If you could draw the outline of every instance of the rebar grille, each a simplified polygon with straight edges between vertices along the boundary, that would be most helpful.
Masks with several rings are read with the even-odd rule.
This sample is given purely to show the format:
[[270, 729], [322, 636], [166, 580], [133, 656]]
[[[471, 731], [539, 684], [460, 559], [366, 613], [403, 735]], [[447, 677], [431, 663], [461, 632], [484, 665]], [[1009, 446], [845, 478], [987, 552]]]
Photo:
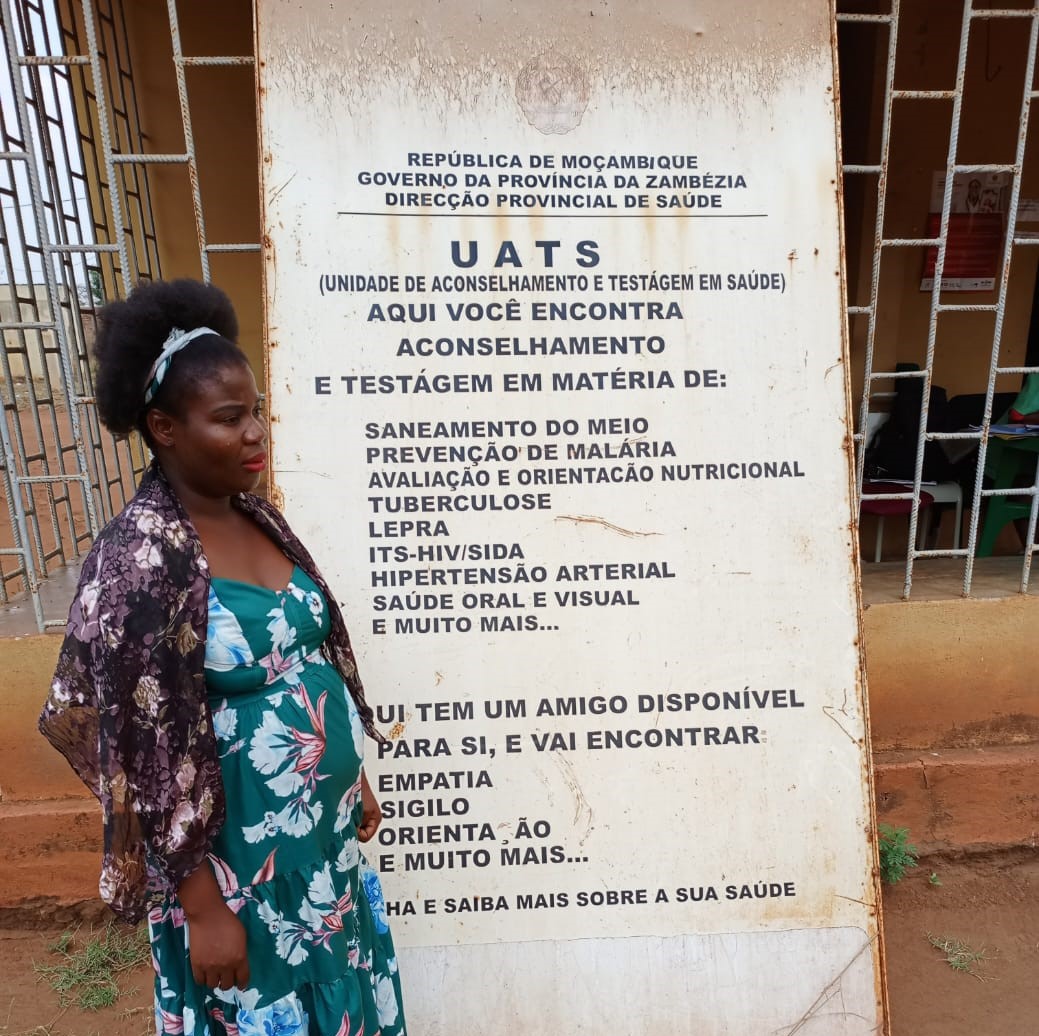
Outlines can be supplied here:
[[0, 59], [0, 205], [3, 214], [0, 241], [0, 399], [3, 403], [0, 424], [0, 603], [27, 593], [39, 630], [64, 624], [63, 615], [45, 616], [40, 597], [41, 580], [84, 554], [104, 523], [125, 506], [147, 462], [146, 449], [137, 438], [117, 441], [100, 427], [95, 409], [89, 356], [96, 308], [108, 300], [124, 296], [137, 281], [163, 276], [149, 172], [156, 164], [183, 164], [187, 169], [201, 276], [209, 281], [211, 253], [260, 252], [259, 243], [211, 243], [207, 236], [185, 69], [241, 65], [251, 75], [253, 55], [192, 57], [183, 55], [176, 0], [167, 0], [169, 43], [184, 136], [183, 153], [151, 153], [142, 129], [124, 0], [0, 0], [0, 22], [4, 43]]
[[[906, 25], [906, 0], [877, 4], [848, 2], [838, 11], [839, 51], [843, 56], [855, 43], [854, 35], [868, 29], [879, 33], [877, 71], [883, 82], [878, 131], [867, 161], [844, 164], [845, 195], [855, 186], [875, 194], [871, 265], [868, 278], [868, 300], [857, 301], [850, 286], [848, 311], [853, 331], [863, 343], [863, 387], [859, 404], [856, 470], [860, 499], [911, 500], [903, 595], [910, 597], [915, 563], [922, 558], [963, 558], [963, 594], [971, 594], [983, 502], [998, 496], [1030, 497], [1031, 507], [1020, 579], [1021, 593], [1028, 590], [1039, 500], [1037, 484], [1000, 489], [985, 487], [985, 471], [990, 439], [997, 378], [1039, 372], [1039, 367], [1002, 364], [1001, 356], [1011, 270], [1017, 250], [1039, 245], [1039, 236], [1022, 236], [1018, 226], [1031, 105], [1037, 94], [1034, 85], [1039, 15], [1039, 0], [1029, 6], [983, 9], [966, 0], [961, 7], [941, 4], [932, 11], [935, 18], [958, 20], [959, 30], [954, 76], [946, 89], [898, 89], [896, 83], [896, 57], [900, 54], [898, 34], [918, 31], [919, 18]], [[1027, 43], [1017, 95], [1017, 138], [1012, 162], [966, 162], [961, 159], [961, 130], [967, 86], [968, 53], [973, 43], [975, 60], [989, 41], [978, 38], [984, 26], [996, 20], [1011, 20]], [[934, 104], [934, 119], [942, 118], [941, 105], [952, 105], [944, 167], [944, 188], [936, 235], [909, 237], [891, 233], [886, 208], [896, 185], [892, 177], [892, 123], [904, 104]], [[943, 283], [948, 257], [954, 184], [958, 175], [1009, 173], [1009, 192], [1004, 214], [1004, 232], [994, 280], [994, 302], [951, 301]], [[976, 430], [928, 431], [928, 418], [940, 326], [970, 314], [990, 314], [992, 323], [983, 416]], [[879, 320], [885, 305], [894, 305], [889, 289], [881, 289], [883, 261], [893, 250], [931, 251], [934, 261], [923, 363], [918, 370], [876, 369], [875, 362]], [[915, 469], [903, 493], [863, 493], [865, 441], [872, 401], [895, 394], [877, 390], [879, 385], [892, 385], [905, 378], [918, 378], [922, 386]], [[946, 441], [978, 446], [972, 492], [965, 502], [971, 512], [966, 545], [946, 549], [917, 548], [919, 508], [926, 443]], [[984, 61], [999, 61], [985, 50]]]

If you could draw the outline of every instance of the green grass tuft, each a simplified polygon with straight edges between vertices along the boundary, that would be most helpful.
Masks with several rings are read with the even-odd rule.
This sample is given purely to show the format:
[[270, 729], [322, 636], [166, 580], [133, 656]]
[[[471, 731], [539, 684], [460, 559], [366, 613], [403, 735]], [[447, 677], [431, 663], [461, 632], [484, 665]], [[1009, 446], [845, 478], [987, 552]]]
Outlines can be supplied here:
[[45, 979], [58, 994], [62, 1006], [74, 1005], [87, 1010], [96, 1010], [114, 1005], [121, 993], [116, 977], [149, 961], [150, 951], [146, 926], [131, 930], [110, 924], [99, 932], [92, 932], [85, 941], [79, 940], [77, 932], [66, 932], [48, 948], [60, 960], [52, 964], [34, 964], [35, 971]]
[[925, 936], [929, 943], [945, 955], [943, 959], [952, 969], [979, 978], [983, 978], [974, 969], [976, 965], [990, 959], [984, 947], [979, 950], [975, 950], [968, 944], [962, 941], [933, 935], [929, 933]]

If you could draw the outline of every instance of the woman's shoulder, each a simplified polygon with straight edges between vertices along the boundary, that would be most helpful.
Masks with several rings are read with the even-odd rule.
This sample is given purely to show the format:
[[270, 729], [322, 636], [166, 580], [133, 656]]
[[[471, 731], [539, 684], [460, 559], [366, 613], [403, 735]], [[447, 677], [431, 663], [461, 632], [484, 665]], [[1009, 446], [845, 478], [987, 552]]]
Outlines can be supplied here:
[[70, 607], [66, 631], [67, 650], [86, 650], [88, 645], [98, 645], [104, 650], [119, 650], [134, 639], [126, 634], [132, 626], [137, 636], [142, 630], [169, 630], [174, 619], [179, 616], [179, 627], [190, 626], [194, 642], [204, 633], [208, 583], [202, 546], [176, 505], [144, 485], [122, 511], [100, 532], [83, 564], [77, 590]]
[[195, 564], [200, 549], [197, 539], [172, 495], [164, 488], [162, 481], [149, 472], [130, 501], [99, 533], [83, 565], [83, 576], [94, 579], [108, 580], [136, 569], [137, 579], [177, 566], [177, 559], [183, 558], [183, 565]]

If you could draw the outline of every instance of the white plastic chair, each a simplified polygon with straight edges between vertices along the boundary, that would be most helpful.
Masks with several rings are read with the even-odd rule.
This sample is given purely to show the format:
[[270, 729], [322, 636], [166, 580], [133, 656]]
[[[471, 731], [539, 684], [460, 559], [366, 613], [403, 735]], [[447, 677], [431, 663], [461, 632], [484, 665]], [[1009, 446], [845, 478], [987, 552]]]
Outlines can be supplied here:
[[[961, 534], [963, 503], [962, 486], [956, 482], [949, 481], [926, 486], [926, 490], [933, 498], [934, 503], [953, 503], [955, 507], [953, 539], [953, 549], [959, 550], [961, 543]], [[923, 513], [920, 525], [919, 549], [923, 549], [926, 544], [930, 532], [931, 510], [929, 509]]]

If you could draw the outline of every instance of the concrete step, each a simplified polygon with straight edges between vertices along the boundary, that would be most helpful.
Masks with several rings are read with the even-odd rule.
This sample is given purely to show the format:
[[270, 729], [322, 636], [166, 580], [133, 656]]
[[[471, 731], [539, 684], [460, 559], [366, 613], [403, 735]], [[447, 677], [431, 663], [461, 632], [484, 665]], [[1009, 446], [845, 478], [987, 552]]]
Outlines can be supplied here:
[[19, 922], [20, 917], [61, 921], [82, 916], [81, 904], [97, 904], [99, 868], [102, 845], [100, 813], [96, 801], [76, 798], [67, 800], [0, 803], [0, 920], [0, 927]]
[[978, 854], [1039, 845], [1039, 744], [1031, 744], [918, 751], [890, 751], [873, 753], [874, 777], [878, 822], [909, 828], [910, 841], [924, 854]]
[[[910, 839], [923, 854], [971, 855], [1039, 847], [1039, 743], [920, 751], [886, 751], [873, 754], [878, 821], [908, 828]], [[92, 800], [70, 799], [0, 804], [0, 927], [23, 922], [25, 918], [66, 920], [69, 912], [96, 911], [101, 829], [97, 805]]]

